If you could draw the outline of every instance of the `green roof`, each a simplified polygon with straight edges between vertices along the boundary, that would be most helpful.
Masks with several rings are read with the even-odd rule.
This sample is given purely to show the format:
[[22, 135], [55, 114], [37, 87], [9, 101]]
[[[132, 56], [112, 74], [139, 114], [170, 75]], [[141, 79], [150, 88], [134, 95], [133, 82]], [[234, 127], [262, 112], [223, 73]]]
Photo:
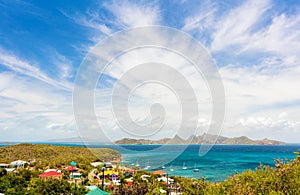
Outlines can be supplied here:
[[87, 195], [108, 195], [110, 194], [106, 192], [101, 190], [98, 188], [96, 189], [95, 189], [86, 194]]
[[93, 190], [97, 189], [97, 186], [93, 185], [94, 186], [85, 186], [86, 188], [92, 191]]

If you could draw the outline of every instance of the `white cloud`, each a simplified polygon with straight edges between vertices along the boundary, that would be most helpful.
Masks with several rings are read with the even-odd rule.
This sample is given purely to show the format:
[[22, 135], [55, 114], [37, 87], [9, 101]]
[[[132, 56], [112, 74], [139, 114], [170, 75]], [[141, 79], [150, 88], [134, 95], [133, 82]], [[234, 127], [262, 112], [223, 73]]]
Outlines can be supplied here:
[[[217, 12], [209, 13], [209, 15], [204, 17], [202, 12], [196, 17], [196, 21], [194, 23], [199, 28], [205, 28], [201, 31], [208, 30], [211, 32], [211, 37], [212, 41], [210, 48], [212, 52], [224, 52], [231, 53], [231, 55], [240, 55], [248, 52], [252, 53], [267, 52], [271, 55], [278, 55], [279, 58], [290, 60], [297, 58], [297, 54], [300, 48], [300, 14], [292, 14], [288, 15], [285, 13], [278, 13], [271, 11], [274, 5], [269, 1], [246, 1], [241, 5], [231, 10], [227, 13], [216, 15]], [[186, 20], [186, 27], [191, 19]], [[199, 22], [197, 21], [197, 17], [199, 18]]]
[[63, 81], [59, 81], [59, 82], [51, 78], [42, 71], [40, 69], [36, 64], [34, 65], [26, 61], [21, 59], [13, 54], [1, 48], [0, 49], [0, 54], [1, 52], [0, 59], [0, 64], [13, 71], [39, 80], [49, 84], [53, 86], [61, 88], [67, 90], [71, 90], [71, 85]]
[[262, 18], [264, 13], [271, 7], [269, 1], [246, 1], [240, 6], [232, 10], [222, 18], [216, 23], [216, 29], [213, 35], [213, 41], [211, 47], [213, 51], [225, 49], [230, 46], [248, 44], [249, 41], [251, 41], [251, 36], [253, 33], [254, 28], [258, 25]]
[[283, 56], [293, 56], [291, 57], [297, 56], [298, 52], [300, 49], [300, 14], [296, 15], [287, 16], [286, 14], [280, 14], [282, 15], [276, 16], [272, 19], [272, 23], [264, 29], [254, 34], [249, 38], [248, 43], [245, 43], [244, 50], [254, 50], [274, 52], [274, 53], [279, 54]]
[[74, 123], [70, 92], [65, 91], [47, 84], [42, 81], [6, 72], [0, 72], [0, 117], [1, 115], [0, 123], [1, 141], [8, 141], [27, 140], [31, 141], [36, 140], [45, 140], [62, 137], [73, 137], [77, 134]]
[[[202, 117], [204, 117], [209, 118], [210, 112], [210, 94], [202, 77], [189, 62], [177, 54], [171, 52], [164, 49], [152, 48], [146, 48], [148, 47], [132, 50], [114, 60], [109, 66], [105, 72], [105, 74], [112, 76], [117, 79], [119, 79], [125, 74], [133, 68], [144, 63], [155, 62], [165, 64], [175, 69], [187, 79], [195, 90], [199, 105], [199, 109], [202, 116], [199, 126], [201, 127], [202, 132], [208, 128], [210, 121]], [[158, 139], [162, 137], [171, 137], [177, 134], [181, 120], [181, 109], [180, 104], [184, 104], [187, 99], [177, 99], [178, 91], [174, 92], [160, 83], [143, 83], [139, 80], [136, 81], [137, 87], [140, 83], [141, 85], [134, 90], [128, 105], [129, 109], [129, 113], [132, 119], [135, 123], [144, 125], [148, 123], [152, 120], [150, 113], [150, 108], [153, 103], [160, 103], [164, 108], [166, 112], [165, 123], [162, 129], [156, 134], [147, 138], [154, 139]], [[121, 130], [116, 121], [115, 117], [111, 111], [111, 100], [113, 88], [103, 90], [97, 90], [95, 94], [96, 102], [97, 114], [100, 118], [99, 119], [107, 135], [112, 137], [112, 139], [118, 139], [118, 136], [129, 137], [133, 136]], [[185, 129], [185, 133], [183, 137], [189, 136], [195, 129]], [[171, 78], [175, 75], [169, 74], [171, 75], [165, 75], [165, 78]], [[180, 81], [173, 80], [173, 84]], [[178, 89], [182, 91], [186, 89]], [[109, 125], [106, 121], [110, 121]], [[180, 86], [180, 84], [176, 84], [175, 85]]]
[[59, 71], [59, 76], [62, 81], [73, 77], [73, 69], [72, 71], [73, 63], [67, 57], [59, 53], [55, 50], [49, 53], [53, 53], [52, 59], [52, 63], [56, 66]]
[[182, 28], [183, 31], [191, 31], [196, 30], [200, 33], [209, 29], [213, 28], [213, 26], [216, 22], [216, 17], [215, 15], [217, 11], [217, 6], [211, 3], [206, 3], [205, 5], [201, 4], [200, 8], [198, 10], [196, 15], [192, 16], [188, 16], [188, 17], [184, 19], [184, 25]]
[[[211, 52], [213, 56], [217, 56], [217, 64], [221, 61], [223, 65], [220, 70], [225, 87], [227, 112], [225, 125], [223, 129], [223, 134], [231, 136], [249, 135], [254, 138], [269, 137], [299, 142], [299, 117], [297, 117], [300, 110], [299, 106], [300, 94], [297, 88], [300, 81], [300, 66], [298, 54], [300, 51], [300, 13], [282, 13], [278, 12], [274, 9], [275, 5], [273, 1], [245, 1], [235, 7], [228, 10], [222, 10], [219, 4], [206, 5], [214, 8], [186, 18], [183, 30], [194, 33], [195, 29], [197, 31], [196, 36], [209, 32], [209, 36], [204, 38]], [[207, 42], [207, 38], [211, 38], [211, 42]], [[283, 132], [286, 132], [285, 136], [281, 136]]]
[[133, 27], [152, 25], [158, 25], [160, 20], [160, 14], [159, 16], [160, 11], [158, 7], [159, 6], [148, 4], [136, 3], [132, 3], [128, 1], [113, 1], [113, 3], [109, 4], [105, 4], [105, 7], [113, 13], [116, 18], [117, 19], [113, 22], [116, 24], [124, 28]]
[[[297, 89], [300, 82], [300, 67], [296, 66], [285, 68], [284, 63], [281, 67], [280, 71], [277, 70], [278, 66], [270, 66], [262, 61], [261, 66], [245, 67], [229, 66], [221, 68], [220, 70], [225, 87], [226, 95], [226, 105], [227, 109], [226, 116], [226, 123], [223, 129], [223, 133], [232, 136], [248, 135], [254, 138], [270, 137], [270, 138], [282, 140], [283, 139], [295, 142], [299, 139], [299, 119], [298, 114], [300, 110], [299, 99], [300, 101], [300, 93]], [[282, 137], [282, 132], [287, 132], [286, 136]], [[261, 68], [265, 66], [268, 68]]]
[[60, 10], [61, 13], [72, 20], [76, 23], [82, 26], [86, 27], [99, 31], [105, 35], [109, 35], [114, 31], [108, 27], [104, 22], [100, 15], [99, 16], [99, 12], [90, 10], [86, 11], [85, 15], [78, 14], [78, 13], [74, 15], [70, 14], [63, 10]]

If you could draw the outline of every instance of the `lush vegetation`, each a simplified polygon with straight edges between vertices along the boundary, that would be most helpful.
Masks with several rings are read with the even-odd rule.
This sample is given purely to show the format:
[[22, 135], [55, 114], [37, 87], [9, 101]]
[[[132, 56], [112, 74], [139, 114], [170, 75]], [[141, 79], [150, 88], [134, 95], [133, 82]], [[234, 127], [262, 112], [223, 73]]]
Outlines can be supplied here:
[[69, 181], [63, 180], [53, 179], [44, 181], [37, 178], [39, 172], [25, 169], [21, 168], [23, 169], [19, 169], [18, 173], [3, 173], [6, 169], [0, 170], [0, 184], [0, 192], [6, 195], [33, 195], [38, 194], [45, 195], [52, 194], [50, 195], [63, 194], [84, 194], [88, 191], [84, 188], [80, 187], [75, 188], [75, 185], [68, 182]]
[[[9, 163], [16, 160], [21, 160], [26, 161], [30, 159], [30, 163], [22, 167], [17, 168], [16, 172], [9, 172], [5, 169], [0, 169], [0, 193], [11, 194], [86, 194], [87, 190], [83, 187], [89, 183], [88, 175], [89, 171], [94, 168], [89, 164], [94, 161], [107, 161], [120, 160], [121, 156], [119, 152], [108, 148], [96, 148], [90, 149], [82, 147], [58, 146], [43, 144], [16, 144], [18, 145], [0, 147], [0, 163]], [[66, 166], [70, 165], [70, 161], [75, 161], [80, 169], [79, 171], [82, 175], [84, 177], [75, 184], [73, 179], [69, 179], [70, 171], [62, 169]], [[62, 170], [62, 180], [52, 178], [48, 179], [40, 179], [39, 174], [50, 168], [54, 168]]]
[[26, 161], [30, 159], [35, 161], [31, 166], [38, 168], [42, 168], [48, 166], [52, 168], [58, 168], [64, 165], [69, 165], [70, 161], [74, 161], [81, 165], [87, 165], [94, 161], [107, 161], [118, 160], [122, 157], [119, 152], [111, 149], [105, 148], [96, 148], [90, 149], [82, 147], [58, 146], [51, 145], [45, 144], [19, 144], [11, 146], [0, 147], [0, 163], [9, 163], [16, 160], [22, 160]]
[[[86, 194], [87, 190], [83, 187], [86, 185], [96, 185], [101, 188], [102, 167], [93, 167], [89, 165], [91, 161], [98, 160], [100, 155], [102, 159], [115, 159], [120, 153], [107, 149], [97, 149], [91, 153], [97, 153], [98, 157], [93, 156], [88, 149], [84, 148], [59, 146], [41, 145], [22, 144], [20, 145], [4, 147], [0, 148], [0, 158], [2, 162], [12, 161], [18, 159], [36, 159], [35, 165], [31, 164], [28, 166], [18, 168], [16, 172], [12, 172], [8, 173], [5, 169], [0, 169], [0, 193], [11, 194], [67, 194]], [[123, 194], [141, 195], [146, 194], [150, 195], [165, 194], [169, 191], [175, 192], [179, 192], [184, 195], [203, 194], [213, 195], [218, 194], [234, 194], [238, 195], [249, 194], [300, 194], [300, 153], [296, 152], [296, 158], [288, 163], [283, 163], [276, 159], [276, 166], [272, 167], [261, 165], [254, 171], [248, 170], [242, 173], [230, 177], [223, 182], [217, 183], [208, 182], [204, 179], [196, 179], [180, 177], [170, 177], [167, 179], [174, 181], [169, 185], [164, 181], [159, 181], [159, 175], [154, 175], [142, 170], [135, 171], [133, 177], [119, 169], [119, 165], [110, 168], [114, 171], [119, 172], [120, 185], [115, 185], [111, 182], [109, 177], [104, 178], [109, 185], [104, 186], [104, 190], [116, 195]], [[51, 165], [67, 165], [73, 160], [80, 162], [80, 172], [83, 177], [75, 184], [73, 179], [70, 179], [70, 172], [66, 170], [62, 171], [62, 179], [46, 179], [48, 180], [39, 179], [38, 175]], [[148, 179], [143, 179], [141, 175], [149, 175]], [[45, 167], [38, 168], [41, 164], [45, 164]], [[128, 179], [132, 181], [128, 184]]]

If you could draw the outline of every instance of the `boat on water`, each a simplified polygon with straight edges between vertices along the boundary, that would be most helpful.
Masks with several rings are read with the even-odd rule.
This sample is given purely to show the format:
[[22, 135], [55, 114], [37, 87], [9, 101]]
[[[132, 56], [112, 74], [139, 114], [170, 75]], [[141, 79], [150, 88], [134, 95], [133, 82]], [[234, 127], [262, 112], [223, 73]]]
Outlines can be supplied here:
[[185, 165], [185, 161], [182, 168], [183, 170], [187, 170], [187, 166]]
[[145, 168], [143, 169], [147, 170], [151, 168], [151, 165], [150, 167], [149, 162], [147, 162], [147, 164]]
[[192, 171], [197, 172], [199, 172], [199, 168], [198, 170], [197, 166], [195, 162], [194, 170]]
[[170, 171], [173, 172], [175, 170], [172, 168], [172, 164], [170, 167]]
[[139, 165], [138, 160], [135, 165], [136, 167], [140, 167], [140, 163]]
[[164, 164], [161, 168], [164, 169], [166, 168]]
[[152, 167], [148, 165], [143, 169], [148, 170]]

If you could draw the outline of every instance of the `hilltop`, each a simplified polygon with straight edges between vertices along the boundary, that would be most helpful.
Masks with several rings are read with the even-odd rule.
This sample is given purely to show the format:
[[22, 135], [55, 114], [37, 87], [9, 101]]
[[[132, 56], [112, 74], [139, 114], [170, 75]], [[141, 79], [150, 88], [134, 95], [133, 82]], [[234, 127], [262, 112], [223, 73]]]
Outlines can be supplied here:
[[47, 166], [58, 167], [62, 165], [68, 165], [71, 161], [75, 161], [80, 164], [88, 164], [94, 161], [102, 161], [121, 160], [121, 154], [117, 151], [107, 148], [92, 148], [90, 149], [82, 147], [61, 146], [57, 146], [46, 144], [29, 144], [19, 144], [10, 146], [6, 146], [0, 147], [0, 163], [5, 163], [3, 162], [9, 163], [16, 160], [25, 160], [32, 159], [38, 164], [42, 166]]
[[119, 140], [114, 143], [119, 144], [226, 144], [230, 145], [233, 144], [237, 144], [241, 145], [243, 144], [256, 145], [276, 145], [287, 144], [284, 142], [279, 141], [275, 140], [272, 140], [265, 138], [261, 140], [253, 140], [245, 136], [229, 138], [227, 137], [209, 134], [204, 133], [204, 134], [199, 136], [195, 136], [195, 135], [191, 136], [187, 139], [186, 140], [177, 135], [175, 137], [171, 138], [165, 138], [157, 140], [135, 139], [126, 138]]

